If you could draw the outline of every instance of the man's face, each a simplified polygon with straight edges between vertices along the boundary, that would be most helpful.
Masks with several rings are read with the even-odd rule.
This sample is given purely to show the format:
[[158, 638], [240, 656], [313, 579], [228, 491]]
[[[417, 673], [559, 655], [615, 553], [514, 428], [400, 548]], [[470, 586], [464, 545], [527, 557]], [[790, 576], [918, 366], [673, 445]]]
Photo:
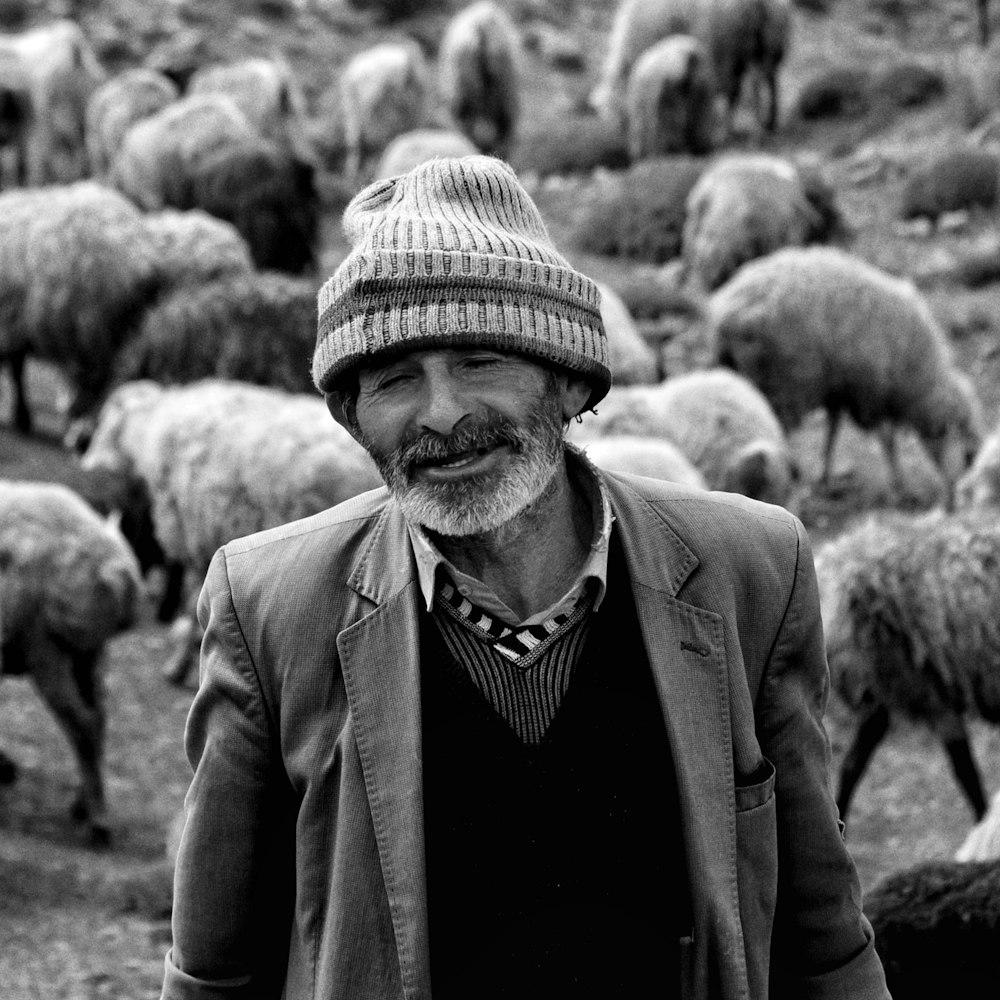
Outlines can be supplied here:
[[409, 519], [443, 535], [469, 535], [490, 531], [506, 523], [541, 496], [562, 462], [564, 421], [582, 407], [589, 391], [581, 380], [553, 372], [521, 356], [488, 349], [421, 350], [360, 371], [351, 429], [373, 457], [389, 489]]

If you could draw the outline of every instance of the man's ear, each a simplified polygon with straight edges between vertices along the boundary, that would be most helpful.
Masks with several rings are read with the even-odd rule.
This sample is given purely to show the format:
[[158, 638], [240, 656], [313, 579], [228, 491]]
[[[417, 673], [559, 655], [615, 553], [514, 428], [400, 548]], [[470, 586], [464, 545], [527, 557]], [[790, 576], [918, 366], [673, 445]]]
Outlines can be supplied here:
[[560, 373], [560, 384], [562, 395], [562, 407], [563, 417], [566, 422], [571, 420], [584, 410], [592, 391], [591, 386], [584, 377], [570, 371]]
[[354, 418], [354, 399], [348, 394], [334, 390], [324, 394], [326, 406], [336, 422], [345, 428], [355, 440], [361, 444], [360, 431]]

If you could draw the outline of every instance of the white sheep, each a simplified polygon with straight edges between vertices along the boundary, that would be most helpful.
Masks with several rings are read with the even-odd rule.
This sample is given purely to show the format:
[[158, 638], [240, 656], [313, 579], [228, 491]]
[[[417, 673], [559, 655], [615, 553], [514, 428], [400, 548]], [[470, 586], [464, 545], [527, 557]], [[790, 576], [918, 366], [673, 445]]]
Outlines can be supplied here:
[[660, 379], [659, 361], [656, 351], [643, 338], [624, 300], [606, 282], [598, 281], [597, 285], [601, 295], [600, 310], [607, 337], [609, 362], [616, 385], [627, 385], [655, 383]]
[[832, 247], [786, 248], [747, 263], [709, 298], [707, 309], [718, 361], [750, 378], [767, 397], [787, 431], [797, 428], [808, 413], [823, 406], [829, 418], [824, 454], [823, 483], [829, 485], [836, 433], [842, 414], [848, 414], [861, 429], [878, 429], [898, 488], [900, 479], [896, 463], [894, 429], [905, 425], [916, 431], [940, 470], [949, 498], [955, 483], [971, 462], [982, 436], [981, 407], [970, 379], [955, 365], [947, 336], [912, 283], [892, 276], [850, 254]]
[[135, 123], [154, 114], [178, 99], [180, 93], [175, 83], [163, 74], [148, 68], [136, 67], [122, 71], [98, 87], [89, 98], [85, 113], [85, 136], [91, 173], [95, 178], [105, 179], [127, 132]]
[[471, 138], [479, 151], [507, 158], [511, 153], [520, 111], [521, 44], [518, 32], [509, 16], [492, 0], [479, 0], [458, 11], [447, 24], [441, 42], [438, 55], [439, 88], [445, 107], [463, 132]]
[[[108, 817], [101, 772], [106, 711], [102, 693], [101, 669], [106, 642], [135, 621], [142, 592], [137, 560], [120, 532], [94, 511], [73, 490], [59, 484], [0, 481], [0, 673], [28, 676], [64, 731], [78, 760], [81, 782], [73, 808], [74, 818], [87, 823], [93, 844], [104, 845], [109, 841]], [[13, 781], [17, 772], [12, 761], [0, 753], [0, 784]]]
[[429, 102], [430, 74], [426, 59], [418, 45], [411, 40], [401, 42], [384, 42], [359, 52], [350, 59], [340, 75], [339, 86], [346, 149], [345, 174], [350, 181], [356, 183], [361, 177], [362, 164], [369, 155], [380, 153], [394, 136], [426, 124]]
[[158, 264], [158, 271], [163, 285], [172, 290], [184, 285], [196, 285], [234, 275], [250, 275], [256, 271], [249, 245], [234, 226], [199, 209], [184, 210], [164, 209], [147, 213], [144, 218], [145, 228], [152, 241]]
[[[215, 550], [230, 539], [318, 512], [382, 483], [371, 457], [330, 416], [323, 400], [314, 394], [293, 394], [239, 382], [208, 379], [188, 385], [164, 386], [148, 381], [129, 382], [112, 392], [103, 407], [81, 464], [87, 471], [99, 471], [106, 483], [121, 482], [140, 488], [131, 494], [148, 503], [148, 525], [168, 562], [179, 565], [199, 587]], [[183, 641], [167, 670], [169, 679], [181, 684], [189, 672], [195, 648]], [[188, 621], [189, 636], [198, 639]]]
[[669, 481], [693, 488], [708, 489], [705, 478], [676, 445], [666, 439], [624, 434], [593, 438], [583, 443], [582, 449], [593, 464], [608, 471], [623, 472]]
[[981, 445], [970, 467], [959, 480], [956, 486], [956, 505], [962, 509], [970, 507], [1000, 508], [1000, 425], [986, 437]]
[[407, 131], [393, 138], [382, 152], [372, 179], [384, 179], [405, 173], [429, 159], [475, 155], [479, 151], [471, 139], [461, 132], [443, 128], [424, 128]]
[[687, 197], [681, 254], [686, 279], [710, 292], [730, 278], [742, 264], [785, 246], [803, 246], [824, 238], [829, 228], [829, 220], [812, 201], [801, 173], [793, 163], [781, 157], [765, 154], [728, 154], [719, 158], [702, 173]]
[[744, 378], [726, 369], [695, 370], [666, 379], [658, 385], [614, 387], [598, 406], [596, 415], [584, 415], [582, 426], [572, 428], [571, 437], [582, 442], [592, 437], [623, 434], [664, 438], [674, 443], [702, 474], [709, 488], [740, 493], [780, 505], [789, 502], [797, 472], [781, 426], [764, 396]]
[[791, 0], [622, 0], [615, 14], [606, 57], [599, 82], [590, 95], [590, 103], [600, 114], [621, 120], [629, 72], [642, 52], [661, 39], [673, 34], [686, 34], [697, 38], [709, 53], [720, 92], [726, 99], [730, 120], [739, 99], [744, 76], [751, 69], [769, 86], [769, 101], [766, 110], [755, 108], [769, 131], [776, 127], [779, 101], [777, 74], [789, 41], [791, 22]]
[[289, 64], [284, 59], [255, 57], [228, 63], [203, 66], [192, 75], [186, 92], [192, 94], [221, 94], [229, 96], [262, 136], [293, 152], [295, 156], [309, 162], [315, 161], [315, 152], [308, 137], [306, 103], [302, 89]]
[[837, 801], [842, 819], [846, 818], [852, 795], [874, 751], [888, 731], [891, 717], [898, 714], [930, 726], [945, 746], [956, 777], [978, 820], [985, 814], [986, 804], [981, 780], [969, 744], [964, 719], [969, 713], [1000, 724], [1000, 553], [1000, 523], [993, 513], [948, 514], [940, 510], [920, 515], [870, 516], [817, 549], [815, 559], [832, 687], [858, 717], [856, 732], [841, 764]]
[[69, 182], [87, 174], [87, 153], [85, 143], [85, 108], [91, 94], [105, 79], [106, 74], [82, 29], [73, 20], [61, 19], [14, 34], [0, 35], [0, 88], [23, 89], [29, 97], [31, 114], [28, 127], [26, 179], [34, 187], [50, 182]]
[[716, 109], [717, 86], [711, 60], [700, 41], [688, 35], [674, 34], [655, 42], [637, 58], [629, 74], [626, 91], [626, 128], [629, 157], [634, 162], [645, 158], [681, 153], [703, 154], [711, 150], [719, 139]]

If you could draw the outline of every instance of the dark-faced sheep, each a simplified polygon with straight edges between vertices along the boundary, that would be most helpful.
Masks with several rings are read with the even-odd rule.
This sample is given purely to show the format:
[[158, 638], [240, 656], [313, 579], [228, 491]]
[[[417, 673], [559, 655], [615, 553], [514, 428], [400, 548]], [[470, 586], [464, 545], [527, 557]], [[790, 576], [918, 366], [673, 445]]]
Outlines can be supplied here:
[[729, 279], [744, 263], [785, 246], [801, 246], [825, 240], [836, 228], [839, 217], [829, 193], [821, 203], [817, 198], [822, 192], [818, 182], [810, 183], [795, 164], [783, 158], [765, 154], [729, 154], [721, 157], [706, 169], [688, 195], [681, 249], [685, 278], [704, 290], [712, 291]]
[[711, 61], [700, 41], [688, 35], [676, 34], [660, 40], [641, 53], [630, 71], [626, 92], [626, 125], [629, 155], [633, 162], [644, 158], [679, 153], [705, 154], [719, 142], [717, 115], [715, 109], [717, 86]]
[[608, 53], [599, 82], [590, 95], [590, 104], [601, 114], [622, 118], [628, 73], [642, 52], [661, 39], [672, 34], [687, 34], [699, 39], [711, 57], [715, 78], [728, 106], [730, 120], [740, 97], [745, 75], [750, 69], [768, 86], [769, 94], [766, 108], [756, 107], [755, 111], [765, 128], [772, 131], [777, 125], [779, 98], [777, 74], [788, 45], [791, 25], [791, 0], [623, 0], [615, 13]]
[[339, 87], [346, 150], [345, 175], [353, 183], [360, 181], [362, 168], [370, 156], [379, 154], [395, 136], [426, 124], [429, 103], [430, 75], [425, 57], [417, 44], [410, 40], [403, 42], [385, 42], [364, 50], [351, 58], [341, 73]]
[[438, 56], [439, 87], [445, 107], [459, 127], [474, 143], [479, 151], [507, 158], [511, 150], [520, 110], [521, 46], [517, 30], [508, 15], [492, 0], [480, 0], [461, 9], [449, 21], [442, 38]]
[[230, 98], [219, 94], [196, 94], [179, 100], [133, 126], [127, 133], [112, 167], [111, 179], [115, 186], [147, 211], [167, 207], [183, 209], [200, 208], [233, 224], [246, 239], [258, 267], [298, 273], [314, 267], [318, 222], [318, 197], [314, 186], [314, 168], [261, 136]]
[[846, 819], [852, 796], [876, 748], [887, 734], [892, 716], [901, 716], [930, 726], [944, 745], [956, 778], [978, 820], [986, 810], [985, 793], [966, 733], [965, 717], [974, 714], [993, 724], [1000, 723], [1000, 526], [994, 512], [951, 514], [936, 511], [928, 514], [870, 517], [817, 549], [815, 557], [832, 687], [857, 716], [857, 727], [840, 769], [837, 801], [842, 819]]
[[[111, 492], [123, 497], [131, 486], [148, 508], [147, 530], [151, 530], [167, 562], [182, 568], [191, 586], [188, 596], [195, 597], [216, 549], [231, 539], [323, 510], [382, 483], [370, 456], [330, 417], [323, 400], [313, 393], [293, 394], [244, 383], [210, 379], [184, 386], [164, 386], [148, 381], [130, 382], [113, 391], [102, 409], [91, 442], [82, 460], [85, 470], [101, 473]], [[187, 635], [167, 669], [169, 679], [182, 684], [198, 651], [192, 617], [184, 625]]]
[[30, 104], [28, 128], [26, 177], [28, 184], [35, 186], [53, 182], [69, 182], [87, 175], [87, 154], [85, 142], [85, 111], [90, 95], [107, 78], [91, 45], [79, 25], [69, 20], [57, 20], [13, 35], [0, 35], [0, 88], [11, 85], [27, 94]]
[[177, 100], [179, 96], [179, 89], [168, 77], [154, 70], [139, 67], [126, 70], [108, 80], [95, 90], [87, 104], [85, 116], [86, 143], [91, 171], [94, 177], [100, 179], [106, 178], [125, 135], [132, 126]]
[[[0, 674], [28, 676], [54, 715], [72, 745], [82, 781], [72, 810], [75, 818], [87, 824], [92, 842], [101, 846], [110, 840], [102, 771], [105, 719], [101, 672], [106, 642], [135, 621], [141, 592], [138, 564], [123, 537], [71, 490], [58, 484], [0, 481]], [[17, 772], [12, 761], [0, 753], [0, 783], [11, 783]]]
[[1000, 951], [996, 948], [1000, 923], [1000, 861], [976, 862], [932, 861], [886, 875], [867, 895], [864, 908], [874, 931], [875, 943], [893, 1000], [939, 1000], [943, 997], [969, 998], [990, 996], [1000, 978]]
[[912, 283], [894, 277], [849, 254], [832, 247], [786, 248], [747, 263], [711, 296], [707, 307], [719, 362], [743, 374], [762, 390], [787, 430], [796, 429], [810, 412], [823, 407], [829, 418], [823, 465], [823, 484], [829, 485], [836, 433], [843, 413], [849, 415], [860, 428], [878, 430], [899, 489], [894, 432], [901, 425], [915, 430], [940, 470], [947, 498], [952, 498], [954, 485], [973, 459], [983, 433], [981, 408], [971, 380], [955, 365], [947, 336]]

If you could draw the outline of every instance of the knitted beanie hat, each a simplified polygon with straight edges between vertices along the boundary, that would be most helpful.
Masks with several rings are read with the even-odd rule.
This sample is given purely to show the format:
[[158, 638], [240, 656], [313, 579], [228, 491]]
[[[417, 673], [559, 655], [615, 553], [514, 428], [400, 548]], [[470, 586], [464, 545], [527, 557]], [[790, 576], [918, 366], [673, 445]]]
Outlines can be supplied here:
[[599, 306], [601, 297], [595, 283], [577, 271], [555, 250], [536, 206], [506, 162], [478, 155], [427, 161], [406, 174], [378, 181], [359, 192], [346, 208], [342, 225], [354, 248], [319, 292], [318, 336], [311, 374], [320, 392], [330, 392], [342, 376], [356, 366], [396, 353], [435, 348], [485, 346], [526, 355], [581, 373], [592, 387], [588, 408], [605, 396], [611, 384], [606, 337]]

